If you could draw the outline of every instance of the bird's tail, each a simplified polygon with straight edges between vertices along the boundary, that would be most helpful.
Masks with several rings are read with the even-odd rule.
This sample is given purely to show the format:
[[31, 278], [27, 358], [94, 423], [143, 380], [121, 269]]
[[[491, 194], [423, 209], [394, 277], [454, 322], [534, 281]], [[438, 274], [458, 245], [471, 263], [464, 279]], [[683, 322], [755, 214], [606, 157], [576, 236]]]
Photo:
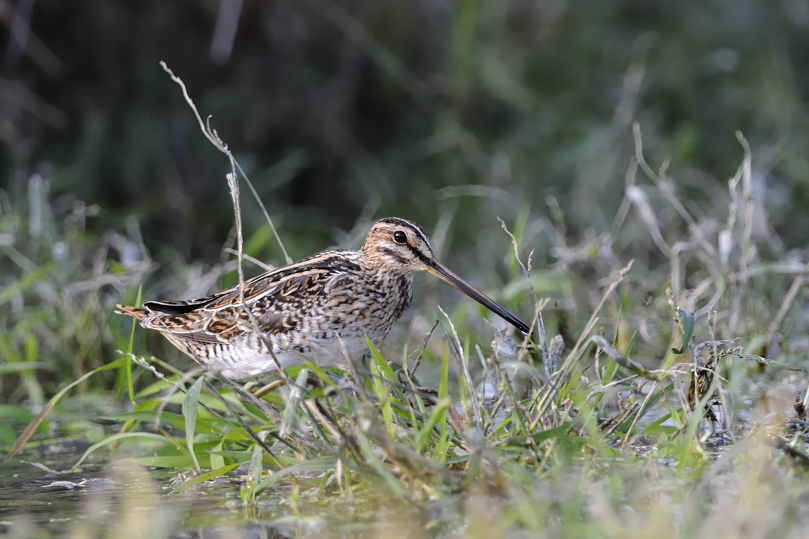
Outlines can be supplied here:
[[130, 316], [139, 320], [142, 321], [151, 314], [148, 310], [141, 308], [131, 306], [127, 306], [119, 304], [116, 307], [115, 313]]

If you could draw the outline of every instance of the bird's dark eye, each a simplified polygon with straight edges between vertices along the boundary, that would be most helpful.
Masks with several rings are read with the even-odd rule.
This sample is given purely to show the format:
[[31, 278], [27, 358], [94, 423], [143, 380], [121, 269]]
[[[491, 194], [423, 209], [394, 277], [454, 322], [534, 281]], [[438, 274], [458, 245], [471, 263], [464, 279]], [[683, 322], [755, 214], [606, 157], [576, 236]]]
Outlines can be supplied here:
[[402, 231], [396, 231], [393, 235], [394, 241], [399, 244], [406, 244], [407, 242], [407, 238], [406, 234]]

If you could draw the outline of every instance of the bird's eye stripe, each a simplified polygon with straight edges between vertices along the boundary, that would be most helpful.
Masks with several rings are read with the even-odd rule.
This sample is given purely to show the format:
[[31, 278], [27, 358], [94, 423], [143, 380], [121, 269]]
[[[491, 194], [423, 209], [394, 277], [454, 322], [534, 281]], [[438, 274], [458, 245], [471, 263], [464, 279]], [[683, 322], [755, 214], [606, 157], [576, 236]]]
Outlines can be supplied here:
[[430, 266], [428, 257], [426, 256], [421, 252], [414, 246], [410, 245], [408, 245], [408, 247], [412, 254], [422, 262]]

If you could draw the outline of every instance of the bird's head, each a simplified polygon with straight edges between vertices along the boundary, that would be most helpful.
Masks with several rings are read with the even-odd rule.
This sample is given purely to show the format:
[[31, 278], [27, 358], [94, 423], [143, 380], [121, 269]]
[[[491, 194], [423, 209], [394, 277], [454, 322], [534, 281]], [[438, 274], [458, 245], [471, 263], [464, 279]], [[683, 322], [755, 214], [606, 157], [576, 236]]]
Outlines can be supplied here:
[[416, 223], [403, 219], [392, 217], [377, 221], [371, 229], [361, 250], [368, 262], [382, 271], [411, 275], [421, 271], [425, 271], [443, 280], [466, 294], [525, 333], [530, 332], [530, 327], [499, 304], [455, 274], [435, 257], [424, 229]]

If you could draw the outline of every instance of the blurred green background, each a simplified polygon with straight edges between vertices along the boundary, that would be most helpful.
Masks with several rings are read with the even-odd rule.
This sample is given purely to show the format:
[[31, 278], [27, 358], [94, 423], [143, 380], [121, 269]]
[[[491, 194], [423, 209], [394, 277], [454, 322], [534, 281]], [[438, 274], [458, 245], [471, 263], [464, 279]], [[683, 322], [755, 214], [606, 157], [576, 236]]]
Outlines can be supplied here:
[[[552, 298], [549, 331], [565, 332], [565, 323], [584, 327], [607, 276], [635, 258], [627, 306], [661, 299], [660, 324], [671, 325], [665, 294], [670, 262], [647, 227], [654, 217], [668, 246], [695, 234], [643, 173], [634, 179], [654, 210], [645, 217], [627, 202], [626, 177], [635, 153], [633, 122], [641, 126], [645, 157], [654, 170], [666, 162], [673, 191], [711, 239], [730, 218], [728, 184], [745, 154], [735, 132], [742, 132], [752, 147], [753, 242], [764, 260], [801, 259], [809, 226], [809, 113], [805, 105], [809, 91], [809, 4], [803, 0], [670, 2], [626, 0], [462, 1], [157, 1], [119, 2], [24, 0], [0, 3], [0, 329], [0, 352], [10, 360], [60, 364], [61, 379], [103, 364], [129, 341], [129, 320], [107, 325], [116, 301], [134, 302], [141, 282], [145, 299], [198, 297], [235, 281], [233, 257], [234, 214], [226, 182], [228, 162], [203, 136], [178, 87], [158, 65], [162, 59], [184, 81], [195, 104], [235, 154], [267, 206], [293, 260], [330, 246], [358, 247], [373, 219], [393, 215], [418, 221], [432, 234], [437, 252], [452, 267], [528, 319], [532, 300], [497, 216], [517, 232], [523, 259], [532, 248], [538, 296]], [[246, 253], [274, 265], [284, 261], [257, 204], [242, 186]], [[753, 333], [789, 284], [774, 278], [760, 287], [768, 302], [744, 304]], [[694, 288], [706, 274], [696, 256], [684, 261], [685, 286]], [[160, 335], [137, 333], [136, 351], [162, 354]], [[11, 382], [8, 388], [21, 399], [25, 392]], [[34, 384], [26, 392], [36, 400], [42, 399]], [[454, 293], [431, 281], [429, 290]], [[427, 319], [438, 316], [432, 297]]]
[[[809, 221], [806, 96], [809, 91], [809, 4], [801, 0], [765, 1], [712, 0], [696, 3], [582, 0], [512, 1], [261, 1], [255, 0], [118, 2], [23, 0], [3, 4], [0, 183], [11, 204], [23, 204], [30, 176], [38, 172], [50, 183], [50, 199], [63, 209], [76, 199], [101, 210], [87, 225], [93, 230], [121, 229], [126, 217], [135, 216], [150, 250], [171, 248], [188, 260], [216, 258], [234, 220], [224, 177], [228, 163], [202, 136], [180, 92], [157, 64], [163, 59], [185, 82], [193, 99], [244, 166], [281, 229], [294, 259], [335, 242], [335, 230], [350, 230], [364, 211], [370, 217], [396, 215], [411, 218], [432, 229], [441, 214], [453, 214], [452, 234], [462, 246], [483, 228], [498, 230], [497, 214], [509, 222], [526, 203], [538, 214], [548, 215], [547, 196], [556, 197], [570, 235], [608, 229], [623, 194], [623, 180], [632, 152], [631, 122], [640, 121], [651, 166], [671, 156], [671, 173], [690, 197], [709, 208], [712, 189], [723, 189], [743, 156], [734, 131], [741, 130], [750, 142], [760, 168], [755, 192], [774, 210], [771, 222], [787, 245], [801, 246]], [[246, 232], [264, 223], [254, 203], [245, 204]], [[279, 257], [270, 244], [267, 258]]]

